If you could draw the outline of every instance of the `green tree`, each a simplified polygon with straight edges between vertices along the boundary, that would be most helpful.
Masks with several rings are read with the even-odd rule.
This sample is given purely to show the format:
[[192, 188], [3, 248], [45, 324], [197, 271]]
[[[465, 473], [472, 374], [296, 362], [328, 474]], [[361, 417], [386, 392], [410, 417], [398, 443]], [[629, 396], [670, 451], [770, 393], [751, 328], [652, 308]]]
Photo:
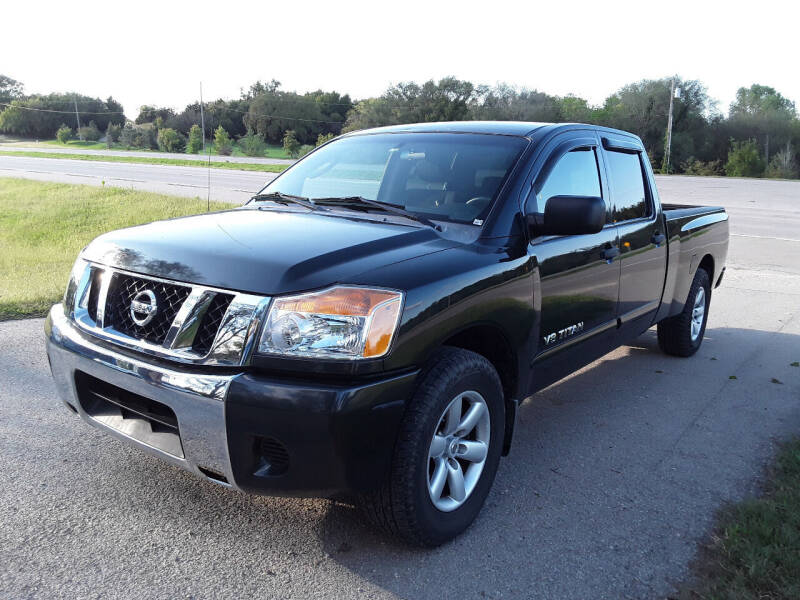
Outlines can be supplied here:
[[352, 131], [377, 126], [404, 123], [466, 120], [470, 118], [470, 104], [477, 98], [477, 90], [471, 82], [459, 80], [454, 77], [447, 77], [438, 81], [430, 80], [421, 84], [413, 82], [404, 82], [391, 87], [379, 98], [358, 103], [348, 115], [343, 131]]
[[297, 158], [301, 147], [301, 143], [298, 140], [295, 134], [294, 130], [289, 130], [285, 132], [283, 139], [283, 147], [289, 156], [293, 158]]
[[110, 122], [122, 124], [126, 121], [121, 106], [111, 96], [105, 101], [99, 99], [72, 93], [64, 94], [33, 95], [11, 101], [10, 106], [0, 114], [0, 131], [21, 136], [40, 138], [51, 138], [65, 119], [74, 119], [75, 103], [77, 102], [79, 112], [90, 116], [95, 122], [99, 130], [104, 131]]
[[60, 143], [65, 144], [72, 138], [72, 129], [64, 124], [62, 124], [58, 129], [56, 133], [56, 138]]
[[293, 158], [297, 158], [297, 155], [300, 151], [300, 147], [301, 145], [296, 136], [292, 128], [283, 135], [283, 148], [289, 156]]
[[220, 124], [215, 131], [214, 139], [216, 150], [219, 155], [230, 155], [232, 152], [233, 146], [231, 138], [225, 129]]
[[725, 172], [727, 176], [746, 177], [759, 177], [764, 173], [765, 163], [761, 158], [758, 151], [758, 146], [755, 140], [746, 140], [748, 141], [733, 142], [725, 166]]
[[764, 149], [765, 161], [770, 164], [770, 147], [775, 148], [780, 147], [791, 140], [790, 128], [797, 115], [794, 102], [784, 97], [772, 87], [757, 84], [753, 84], [748, 88], [743, 87], [738, 89], [735, 101], [730, 106], [729, 118], [731, 133], [733, 137], [738, 139], [753, 138], [758, 140]]
[[239, 139], [239, 146], [245, 155], [254, 157], [259, 156], [264, 156], [266, 145], [263, 139], [251, 129], [248, 129], [246, 134]]
[[106, 143], [108, 148], [111, 148], [113, 143], [118, 142], [120, 138], [121, 130], [122, 129], [120, 125], [110, 122], [106, 130]]
[[[23, 97], [23, 84], [7, 76], [0, 74], [0, 103], [9, 103], [13, 100], [19, 99]], [[0, 106], [0, 112], [6, 107], [4, 106]]]
[[797, 163], [794, 157], [794, 153], [790, 143], [787, 143], [786, 147], [774, 155], [769, 164], [765, 173], [766, 176], [771, 178], [796, 179], [800, 174]]
[[163, 128], [159, 130], [158, 129], [157, 140], [158, 147], [160, 151], [174, 153], [183, 151], [185, 144], [184, 138], [176, 130], [169, 128]]
[[593, 122], [594, 112], [585, 99], [570, 95], [558, 99], [559, 113], [559, 120], [563, 122], [590, 123]]
[[305, 144], [298, 149], [297, 156], [299, 158], [301, 158], [316, 148], [313, 145]]
[[102, 136], [101, 132], [94, 121], [90, 121], [88, 125], [83, 126], [78, 129], [79, 137], [87, 141], [98, 141]]
[[326, 134], [320, 134], [317, 138], [316, 142], [316, 146], [320, 146], [326, 143], [336, 137], [333, 133], [328, 133]]
[[161, 118], [163, 122], [177, 114], [170, 108], [152, 106], [148, 105], [141, 106], [138, 114], [135, 120], [135, 124], [151, 123], [156, 121], [156, 119]]
[[530, 90], [525, 88], [519, 89], [503, 84], [492, 87], [478, 86], [476, 96], [471, 103], [469, 118], [481, 120], [514, 120], [548, 122], [557, 122], [563, 120], [561, 114], [561, 101], [557, 98], [536, 90]]
[[190, 154], [197, 154], [202, 150], [203, 144], [203, 138], [202, 131], [199, 125], [196, 124], [191, 126], [189, 131], [188, 140], [186, 146], [186, 152]]
[[[607, 98], [602, 109], [594, 122], [634, 133], [639, 136], [655, 164], [661, 164], [664, 159], [665, 138], [668, 116], [672, 77], [656, 80], [642, 80], [625, 86]], [[673, 99], [673, 121], [671, 159], [672, 165], [681, 165], [693, 157], [703, 160], [712, 159], [705, 153], [707, 120], [705, 115], [713, 108], [704, 85], [696, 80], [684, 80], [675, 76], [675, 87], [680, 89], [680, 97]], [[719, 151], [727, 150], [727, 145]]]

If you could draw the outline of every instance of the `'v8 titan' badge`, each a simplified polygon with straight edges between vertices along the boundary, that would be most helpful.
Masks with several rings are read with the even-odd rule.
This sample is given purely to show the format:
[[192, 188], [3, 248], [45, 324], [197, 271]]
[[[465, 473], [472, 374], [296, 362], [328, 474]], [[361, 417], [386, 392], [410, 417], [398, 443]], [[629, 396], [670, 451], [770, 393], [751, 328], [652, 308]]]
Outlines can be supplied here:
[[584, 322], [580, 322], [578, 323], [564, 328], [544, 336], [543, 339], [545, 345], [549, 345], [583, 331], [584, 327]]

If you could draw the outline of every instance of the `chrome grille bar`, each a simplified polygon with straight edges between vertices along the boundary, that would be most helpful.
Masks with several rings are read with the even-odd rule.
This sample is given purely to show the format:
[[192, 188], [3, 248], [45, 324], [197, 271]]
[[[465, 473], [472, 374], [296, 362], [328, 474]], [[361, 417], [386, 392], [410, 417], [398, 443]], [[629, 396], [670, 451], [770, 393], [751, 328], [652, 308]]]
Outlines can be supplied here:
[[[134, 351], [178, 362], [199, 365], [240, 366], [248, 363], [265, 312], [271, 299], [267, 297], [241, 293], [199, 285], [193, 285], [139, 274], [88, 263], [76, 289], [74, 319], [80, 329], [93, 336]], [[191, 291], [173, 319], [163, 344], [157, 344], [137, 338], [117, 330], [107, 320], [109, 289], [113, 277], [117, 273], [142, 280], [188, 287]], [[192, 347], [206, 312], [214, 299], [219, 293], [232, 297], [208, 352], [203, 354], [194, 351]], [[89, 315], [88, 300], [92, 283], [91, 268], [101, 271], [99, 278], [100, 286], [95, 321]]]

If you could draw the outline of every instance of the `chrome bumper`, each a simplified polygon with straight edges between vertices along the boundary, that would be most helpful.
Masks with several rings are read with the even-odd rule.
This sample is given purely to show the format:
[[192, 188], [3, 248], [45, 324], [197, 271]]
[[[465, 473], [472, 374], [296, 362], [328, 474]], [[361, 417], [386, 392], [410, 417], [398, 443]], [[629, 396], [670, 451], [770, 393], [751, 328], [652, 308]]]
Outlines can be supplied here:
[[[224, 401], [230, 384], [239, 374], [208, 375], [176, 370], [155, 365], [116, 352], [98, 344], [82, 334], [65, 316], [63, 306], [59, 303], [50, 310], [45, 326], [48, 356], [58, 392], [62, 399], [88, 423], [171, 463], [219, 484], [232, 487], [233, 478], [226, 436]], [[123, 430], [109, 426], [85, 412], [79, 400], [75, 376], [77, 370], [121, 388], [169, 406], [177, 418], [183, 457], [171, 454], [126, 434]], [[199, 469], [223, 474], [227, 482], [209, 476]]]

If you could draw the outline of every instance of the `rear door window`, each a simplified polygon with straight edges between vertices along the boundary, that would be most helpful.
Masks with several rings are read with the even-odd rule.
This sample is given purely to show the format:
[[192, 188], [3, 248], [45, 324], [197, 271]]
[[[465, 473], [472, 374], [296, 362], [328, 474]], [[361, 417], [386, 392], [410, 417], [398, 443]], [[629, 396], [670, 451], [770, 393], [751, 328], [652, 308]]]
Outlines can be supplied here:
[[618, 222], [648, 217], [651, 213], [641, 160], [640, 153], [629, 153], [614, 151], [607, 151], [606, 155], [610, 178], [613, 203], [614, 222]]

